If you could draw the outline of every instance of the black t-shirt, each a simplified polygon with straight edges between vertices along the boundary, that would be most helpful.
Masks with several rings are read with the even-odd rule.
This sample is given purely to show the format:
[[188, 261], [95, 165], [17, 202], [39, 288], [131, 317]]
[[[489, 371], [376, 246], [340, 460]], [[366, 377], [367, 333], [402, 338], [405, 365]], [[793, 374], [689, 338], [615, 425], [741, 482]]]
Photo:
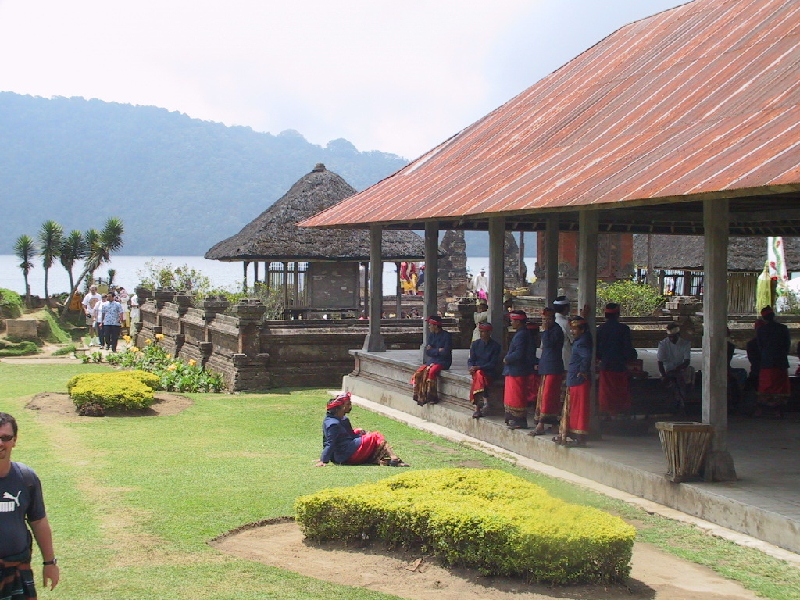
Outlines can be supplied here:
[[[24, 464], [12, 462], [10, 472], [4, 477], [0, 477], [0, 558], [15, 555], [26, 550], [29, 542], [26, 521], [30, 522], [40, 520], [46, 516], [40, 480], [32, 470]], [[27, 471], [29, 475], [23, 477], [23, 471]]]

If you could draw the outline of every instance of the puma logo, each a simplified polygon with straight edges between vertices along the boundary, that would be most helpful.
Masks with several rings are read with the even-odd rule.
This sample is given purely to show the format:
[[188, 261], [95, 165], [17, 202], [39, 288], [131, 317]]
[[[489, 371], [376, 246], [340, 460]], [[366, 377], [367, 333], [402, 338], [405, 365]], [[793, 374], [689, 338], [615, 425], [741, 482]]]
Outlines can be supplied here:
[[16, 497], [12, 495], [8, 492], [4, 492], [2, 499], [9, 499], [14, 501], [17, 507], [21, 506], [20, 505], [19, 497], [21, 494], [21, 489], [16, 496]]

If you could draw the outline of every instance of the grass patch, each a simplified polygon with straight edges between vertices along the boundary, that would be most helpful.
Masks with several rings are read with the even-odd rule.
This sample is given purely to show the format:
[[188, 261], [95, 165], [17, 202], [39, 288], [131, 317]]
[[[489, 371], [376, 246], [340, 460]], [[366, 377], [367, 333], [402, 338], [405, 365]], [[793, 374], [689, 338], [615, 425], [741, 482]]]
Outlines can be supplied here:
[[[344, 487], [385, 478], [395, 472], [381, 467], [312, 467], [321, 449], [321, 422], [327, 395], [324, 390], [286, 389], [260, 395], [189, 394], [196, 404], [177, 416], [150, 418], [107, 418], [64, 421], [23, 409], [28, 397], [40, 391], [65, 391], [67, 379], [80, 373], [110, 371], [105, 365], [0, 365], [0, 409], [16, 415], [22, 427], [14, 458], [34, 467], [42, 479], [63, 576], [58, 596], [62, 600], [138, 600], [145, 598], [212, 600], [270, 598], [310, 600], [325, 597], [344, 597], [360, 600], [391, 597], [377, 592], [322, 582], [268, 566], [220, 554], [206, 541], [243, 524], [293, 514], [294, 499], [329, 487]], [[413, 469], [454, 467], [466, 462], [512, 473], [546, 488], [554, 497], [607, 510], [637, 525], [639, 539], [708, 566], [770, 599], [800, 599], [800, 570], [755, 550], [741, 547], [610, 498], [527, 471], [463, 445], [452, 443], [356, 407], [351, 416], [358, 427], [381, 430]]]
[[69, 344], [65, 346], [56, 350], [52, 354], [52, 356], [61, 356], [74, 354], [78, 348], [73, 344]]

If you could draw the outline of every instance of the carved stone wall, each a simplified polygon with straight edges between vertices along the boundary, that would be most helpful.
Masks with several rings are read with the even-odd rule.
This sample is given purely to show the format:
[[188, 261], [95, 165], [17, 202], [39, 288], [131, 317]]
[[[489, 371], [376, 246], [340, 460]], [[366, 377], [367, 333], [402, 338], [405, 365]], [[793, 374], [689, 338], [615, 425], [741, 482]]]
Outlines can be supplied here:
[[[223, 375], [228, 391], [257, 390], [288, 386], [339, 386], [343, 376], [352, 370], [354, 361], [348, 350], [361, 348], [368, 329], [368, 321], [344, 320], [261, 321], [266, 308], [257, 300], [244, 300], [230, 308], [224, 297], [212, 297], [195, 302], [194, 298], [171, 289], [158, 290], [154, 293], [138, 288], [142, 318], [139, 331], [134, 334], [135, 345], [142, 347], [158, 333], [165, 335], [160, 343], [167, 353], [186, 361], [193, 359], [203, 367]], [[423, 321], [419, 319], [387, 320], [381, 329], [388, 349], [418, 349], [421, 345]]]

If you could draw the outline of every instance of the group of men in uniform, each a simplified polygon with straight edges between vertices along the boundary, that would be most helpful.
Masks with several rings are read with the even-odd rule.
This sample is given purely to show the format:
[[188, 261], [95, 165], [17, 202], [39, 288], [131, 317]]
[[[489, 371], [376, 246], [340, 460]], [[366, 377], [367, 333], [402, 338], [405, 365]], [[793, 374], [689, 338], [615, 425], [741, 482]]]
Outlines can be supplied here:
[[[589, 308], [585, 306], [580, 315], [570, 315], [570, 301], [564, 296], [559, 296], [541, 312], [541, 323], [533, 322], [523, 310], [512, 310], [507, 314], [513, 334], [504, 357], [501, 345], [492, 338], [493, 325], [489, 323], [486, 303], [480, 300], [475, 315], [476, 328], [469, 354], [468, 367], [472, 380], [470, 399], [474, 407], [473, 418], [485, 416], [491, 382], [501, 374], [504, 378], [504, 397], [505, 423], [509, 429], [529, 429], [528, 416], [533, 411], [535, 424], [529, 435], [545, 435], [547, 426], [556, 434], [552, 441], [569, 446], [584, 446], [589, 432], [593, 337], [586, 320]], [[630, 327], [620, 321], [620, 306], [614, 302], [605, 306], [603, 323], [596, 328], [599, 412], [603, 415], [613, 416], [630, 410], [629, 365], [639, 357], [632, 343]], [[755, 339], [761, 360], [758, 390], [758, 406], [781, 406], [789, 395], [788, 358], [790, 341], [787, 327], [775, 321], [773, 309], [765, 307]], [[680, 324], [671, 321], [666, 327], [666, 337], [658, 343], [657, 362], [662, 383], [672, 392], [677, 414], [684, 414], [687, 395], [694, 378], [694, 370], [690, 364], [691, 342], [680, 336]], [[439, 402], [437, 382], [440, 371], [448, 369], [452, 363], [452, 337], [442, 326], [442, 317], [432, 316], [427, 319], [430, 330], [423, 364], [413, 375], [414, 399], [419, 405]]]
[[[535, 406], [535, 427], [529, 434], [535, 436], [544, 434], [546, 425], [559, 428], [553, 441], [567, 445], [583, 445], [589, 429], [589, 402], [591, 383], [592, 337], [584, 315], [570, 317], [570, 301], [564, 296], [560, 296], [541, 312], [541, 323], [532, 322], [524, 311], [512, 310], [508, 315], [513, 334], [504, 357], [499, 343], [492, 338], [493, 325], [485, 318], [488, 314], [486, 304], [481, 301], [476, 312], [476, 332], [470, 348], [468, 367], [472, 380], [470, 399], [474, 407], [473, 418], [481, 418], [487, 410], [489, 391], [492, 381], [500, 375], [504, 376], [504, 397], [505, 421], [509, 429], [528, 429], [528, 413]], [[614, 414], [630, 409], [630, 394], [628, 388], [627, 361], [636, 358], [628, 326], [619, 321], [619, 305], [611, 303], [606, 306], [606, 322], [597, 329], [600, 378], [600, 411]], [[432, 316], [427, 319], [429, 330], [424, 363], [412, 376], [413, 398], [420, 405], [438, 403], [438, 375], [452, 365], [452, 339], [450, 333], [442, 329], [442, 317]]]

